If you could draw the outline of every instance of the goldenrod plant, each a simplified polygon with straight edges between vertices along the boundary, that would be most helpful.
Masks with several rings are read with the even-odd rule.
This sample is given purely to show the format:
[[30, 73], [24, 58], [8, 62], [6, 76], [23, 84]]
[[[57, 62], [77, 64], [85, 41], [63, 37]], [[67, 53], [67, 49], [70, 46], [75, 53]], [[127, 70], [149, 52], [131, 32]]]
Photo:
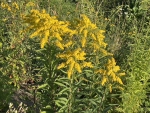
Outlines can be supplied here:
[[[104, 42], [105, 37], [104, 34], [105, 30], [101, 30], [95, 25], [97, 24], [93, 24], [87, 16], [83, 14], [80, 15], [81, 19], [80, 18], [75, 21], [73, 21], [77, 24], [73, 24], [68, 21], [62, 21], [58, 20], [55, 16], [51, 16], [47, 14], [45, 10], [40, 11], [36, 10], [32, 9], [34, 10], [31, 10], [29, 14], [28, 14], [23, 17], [24, 23], [27, 23], [27, 28], [26, 26], [25, 32], [31, 31], [31, 33], [30, 38], [35, 37], [40, 38], [40, 42], [41, 48], [47, 47], [46, 48], [45, 52], [49, 52], [51, 53], [46, 57], [49, 57], [49, 64], [46, 62], [48, 70], [52, 71], [48, 74], [50, 78], [47, 78], [48, 80], [52, 82], [52, 83], [47, 83], [43, 86], [47, 87], [46, 86], [50, 88], [55, 79], [59, 79], [56, 77], [58, 69], [62, 69], [62, 71], [67, 74], [69, 80], [71, 81], [68, 84], [69, 86], [65, 93], [69, 93], [66, 95], [69, 97], [61, 97], [57, 99], [59, 100], [52, 100], [55, 101], [56, 106], [60, 107], [60, 111], [67, 112], [73, 112], [76, 104], [76, 99], [74, 89], [78, 89], [80, 88], [73, 86], [76, 82], [75, 80], [83, 78], [81, 77], [83, 76], [77, 77], [81, 74], [85, 72], [83, 71], [86, 69], [93, 71], [93, 76], [97, 74], [95, 73], [94, 75], [94, 70], [96, 70], [96, 66], [94, 66], [94, 62], [91, 62], [97, 57], [98, 62], [101, 62], [102, 58], [102, 57], [106, 59], [109, 57], [106, 56], [110, 56], [113, 58], [110, 60], [108, 60], [108, 65], [106, 65], [106, 66], [108, 73], [108, 79], [110, 75], [113, 82], [117, 82], [122, 85], [123, 85], [122, 81], [121, 81], [120, 77], [115, 75], [120, 69], [120, 67], [119, 66], [115, 66], [116, 64], [112, 54], [108, 52], [107, 51], [106, 49], [107, 43]], [[104, 81], [101, 76], [102, 82], [102, 86], [106, 82], [109, 84], [110, 82], [111, 81]], [[106, 76], [103, 72], [99, 74]], [[117, 73], [120, 75], [126, 75], [122, 73]], [[97, 109], [97, 111], [102, 111], [102, 109]], [[52, 105], [49, 105], [51, 109], [52, 111]], [[111, 93], [112, 89], [110, 86], [110, 91]], [[60, 84], [61, 83], [55, 82], [56, 84]], [[88, 105], [83, 106], [88, 108]], [[53, 81], [48, 79], [52, 79], [53, 77]], [[51, 52], [49, 51], [54, 51], [56, 52]], [[59, 91], [62, 92], [63, 89]], [[77, 39], [74, 38], [76, 37]], [[90, 57], [93, 56], [95, 57]]]

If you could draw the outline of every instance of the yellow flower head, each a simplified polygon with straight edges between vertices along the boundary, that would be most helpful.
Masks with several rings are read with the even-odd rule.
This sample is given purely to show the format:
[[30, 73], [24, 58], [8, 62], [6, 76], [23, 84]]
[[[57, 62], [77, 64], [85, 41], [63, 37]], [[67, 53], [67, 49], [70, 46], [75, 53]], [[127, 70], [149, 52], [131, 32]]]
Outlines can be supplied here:
[[102, 86], [107, 82], [107, 78], [104, 76], [101, 83], [102, 85]]
[[2, 8], [7, 10], [10, 11], [11, 11], [11, 7], [6, 3], [6, 4], [2, 2], [1, 5]]
[[107, 69], [100, 69], [95, 72], [95, 73], [99, 73], [103, 76], [101, 84], [103, 85], [107, 82], [111, 84], [111, 82], [117, 82], [122, 85], [123, 85], [123, 83], [120, 77], [121, 76], [125, 75], [125, 73], [121, 73], [117, 72], [120, 71], [120, 67], [116, 65], [116, 62], [114, 58], [110, 58], [112, 59], [108, 59], [108, 61], [106, 65], [105, 64], [106, 68]]
[[76, 62], [75, 64], [75, 68], [80, 74], [82, 72], [81, 67], [79, 64], [79, 63]]
[[56, 41], [56, 46], [63, 50], [64, 50], [64, 46], [60, 41]]
[[[58, 21], [56, 17], [54, 16], [51, 17], [49, 14], [47, 14], [45, 10], [42, 10], [41, 12], [37, 10], [31, 10], [29, 14], [23, 17], [23, 19], [25, 23], [28, 23], [29, 27], [26, 29], [34, 31], [30, 36], [31, 38], [34, 37], [38, 36], [39, 37], [44, 39], [41, 39], [41, 47], [45, 47], [43, 46], [48, 42], [48, 38], [56, 38], [59, 42], [56, 41], [56, 46], [62, 49], [63, 49], [64, 44], [62, 42], [60, 44], [60, 41], [62, 41], [62, 39], [63, 41], [62, 36], [67, 34], [72, 35], [76, 32], [75, 31], [68, 28], [69, 24], [66, 22], [62, 21]], [[65, 45], [66, 47], [71, 45], [71, 42]]]
[[1, 5], [2, 8], [5, 8], [6, 6], [7, 5], [2, 2]]
[[17, 3], [15, 2], [13, 2], [12, 5], [12, 7], [18, 10], [19, 10], [19, 7]]
[[71, 74], [72, 76], [74, 69], [73, 71], [74, 64], [75, 66], [75, 61], [72, 61], [69, 66], [68, 72], [67, 72], [69, 80], [71, 78]]
[[70, 41], [65, 44], [64, 43], [64, 47], [69, 48], [73, 43], [74, 42]]
[[86, 59], [85, 55], [87, 54], [80, 48], [78, 48], [73, 51], [71, 53], [70, 51], [62, 54], [57, 55], [57, 57], [61, 58], [66, 60], [66, 62], [64, 62], [58, 66], [58, 69], [65, 68], [63, 67], [67, 67], [69, 68], [67, 72], [68, 76], [69, 79], [71, 76], [75, 71], [76, 69], [76, 72], [81, 73], [83, 68], [86, 67], [93, 68], [93, 66], [91, 62], [87, 62], [85, 61]]
[[61, 63], [57, 68], [58, 69], [64, 68], [66, 64], [65, 63]]
[[93, 68], [93, 66], [91, 62], [83, 62], [82, 67], [86, 67]]

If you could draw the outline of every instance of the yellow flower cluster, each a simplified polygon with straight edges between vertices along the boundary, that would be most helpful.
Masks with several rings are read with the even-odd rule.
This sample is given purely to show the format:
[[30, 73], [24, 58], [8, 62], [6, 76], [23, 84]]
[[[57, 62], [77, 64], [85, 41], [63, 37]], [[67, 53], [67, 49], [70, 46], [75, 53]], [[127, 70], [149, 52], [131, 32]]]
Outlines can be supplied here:
[[[101, 83], [103, 85], [105, 85], [106, 82], [110, 83], [113, 82], [117, 82], [122, 85], [123, 85], [123, 83], [121, 79], [120, 80], [120, 76], [124, 76], [126, 74], [124, 73], [119, 73], [120, 69], [120, 67], [116, 65], [115, 59], [113, 58], [109, 59], [108, 58], [108, 63], [106, 65], [106, 69], [100, 69], [95, 72], [98, 73], [99, 73], [103, 75], [103, 77]], [[111, 91], [111, 86], [110, 89]]]
[[[23, 17], [24, 22], [28, 24], [26, 31], [30, 30], [33, 32], [31, 33], [30, 38], [36, 37], [40, 37], [41, 41], [41, 47], [42, 49], [49, 40], [51, 45], [51, 43], [52, 43], [62, 51], [56, 54], [57, 58], [63, 59], [64, 62], [61, 62], [57, 68], [59, 69], [64, 68], [68, 68], [67, 72], [68, 78], [72, 78], [70, 77], [76, 72], [81, 73], [83, 69], [83, 68], [87, 67], [89, 68], [93, 68], [93, 64], [87, 60], [89, 60], [89, 58], [85, 58], [87, 54], [91, 54], [88, 50], [93, 50], [93, 52], [96, 52], [101, 53], [104, 55], [110, 55], [105, 49], [107, 45], [104, 41], [105, 36], [103, 34], [105, 31], [99, 29], [96, 25], [92, 23], [88, 17], [84, 15], [81, 15], [81, 20], [77, 21], [75, 27], [73, 27], [73, 25], [66, 21], [59, 21], [55, 16], [51, 16], [47, 14], [45, 10], [40, 11], [36, 10], [31, 10], [31, 12], [27, 15]], [[108, 60], [108, 63], [106, 67], [106, 70], [101, 69], [97, 71], [97, 73], [101, 73], [103, 76], [102, 85], [104, 85], [109, 80], [108, 76], [112, 77], [112, 80], [121, 83], [119, 84], [123, 84], [121, 80], [116, 74], [121, 75], [123, 75], [123, 73], [118, 73], [119, 69], [120, 70], [119, 66], [116, 66], [116, 62], [113, 58], [110, 60]], [[74, 40], [74, 36], [78, 38], [78, 40]]]
[[[65, 62], [61, 63], [58, 67], [58, 69], [65, 68], [65, 67], [69, 68], [67, 72], [69, 79], [75, 70], [80, 73], [81, 73], [84, 67], [88, 67], [92, 68], [93, 66], [91, 62], [88, 62], [85, 56], [86, 55], [85, 50], [86, 50], [90, 47], [94, 52], [99, 51], [105, 55], [109, 55], [105, 49], [106, 45], [107, 45], [104, 41], [105, 36], [103, 35], [104, 31], [103, 30], [99, 30], [97, 26], [91, 22], [89, 18], [85, 15], [81, 15], [81, 20], [77, 22], [77, 24], [74, 28], [69, 26], [71, 26], [69, 22], [65, 21], [58, 21], [56, 17], [55, 16], [51, 16], [47, 14], [45, 10], [40, 11], [36, 10], [31, 10], [31, 12], [27, 15], [23, 17], [24, 21], [24, 22], [28, 24], [28, 28], [25, 30], [32, 30], [33, 32], [30, 36], [31, 38], [36, 37], [40, 37], [41, 41], [41, 48], [43, 48], [50, 39], [50, 43], [54, 42], [56, 46], [62, 50], [64, 51], [56, 56], [62, 59], [65, 59]], [[73, 37], [79, 37], [77, 38], [82, 38], [78, 40], [73, 40]], [[52, 41], [52, 38], [56, 39]]]
[[86, 53], [85, 52], [80, 49], [82, 48], [77, 48], [76, 50], [64, 53], [65, 54], [59, 54], [58, 57], [62, 59], [64, 59], [67, 61], [62, 63], [58, 66], [58, 70], [59, 69], [66, 67], [69, 67], [67, 74], [68, 74], [68, 78], [70, 78], [74, 71], [74, 68], [77, 72], [81, 73], [82, 72], [82, 68], [87, 67], [88, 67], [92, 68], [93, 66], [91, 62], [87, 62], [83, 60], [87, 59], [85, 57]]
[[[34, 31], [30, 36], [31, 38], [37, 36], [41, 38], [41, 48], [43, 48], [48, 41], [49, 39], [51, 44], [53, 42], [51, 38], [55, 38], [55, 45], [62, 50], [63, 50], [63, 52], [58, 54], [57, 57], [62, 59], [67, 60], [58, 66], [58, 70], [59, 69], [67, 67], [68, 68], [67, 75], [68, 73], [68, 78], [71, 78], [71, 76], [74, 72], [75, 70], [80, 73], [81, 73], [83, 68], [85, 67], [89, 67], [92, 68], [93, 66], [91, 62], [87, 62], [84, 60], [86, 60], [85, 56], [86, 54], [79, 46], [76, 50], [75, 48], [77, 47], [71, 47], [73, 48], [69, 47], [75, 44], [74, 43], [72, 39], [74, 35], [78, 35], [77, 31], [75, 28], [74, 30], [69, 28], [69, 22], [60, 21], [59, 22], [55, 16], [51, 16], [48, 14], [47, 14], [45, 10], [43, 10], [40, 12], [37, 10], [31, 10], [30, 14], [27, 15], [23, 17], [25, 23], [28, 23], [29, 27], [26, 29]], [[86, 35], [85, 37], [87, 37]]]
[[68, 43], [64, 45], [60, 42], [64, 39], [61, 38], [65, 35], [69, 35], [71, 37], [74, 33], [75, 35], [75, 30], [73, 30], [69, 29], [69, 23], [67, 22], [62, 21], [58, 21], [55, 16], [51, 16], [48, 14], [47, 14], [45, 10], [43, 10], [40, 12], [37, 10], [31, 10], [30, 14], [26, 15], [28, 16], [23, 17], [24, 21], [24, 22], [29, 24], [29, 28], [28, 26], [27, 30], [31, 30], [35, 31], [30, 35], [31, 39], [33, 37], [39, 36], [41, 39], [41, 48], [43, 48], [48, 41], [49, 37], [50, 39], [53, 38], [57, 38], [56, 44], [59, 48], [64, 49], [64, 47], [68, 47], [72, 42], [68, 42]]
[[26, 7], [32, 7], [36, 5], [32, 2], [28, 2], [26, 5]]
[[15, 2], [12, 3], [12, 5], [7, 4], [9, 3], [3, 3], [2, 1], [1, 6], [2, 8], [7, 10], [13, 13], [15, 13], [18, 9], [19, 11], [19, 7], [17, 3]]
[[76, 31], [77, 31], [79, 36], [81, 36], [81, 45], [82, 47], [86, 47], [86, 46], [91, 48], [93, 51], [94, 52], [100, 51], [101, 52], [105, 55], [108, 55], [107, 51], [105, 49], [107, 45], [104, 41], [105, 36], [102, 34], [106, 31], [102, 30], [100, 30], [96, 25], [91, 22], [89, 18], [85, 15], [81, 15], [81, 21], [80, 19], [78, 26], [77, 24]]

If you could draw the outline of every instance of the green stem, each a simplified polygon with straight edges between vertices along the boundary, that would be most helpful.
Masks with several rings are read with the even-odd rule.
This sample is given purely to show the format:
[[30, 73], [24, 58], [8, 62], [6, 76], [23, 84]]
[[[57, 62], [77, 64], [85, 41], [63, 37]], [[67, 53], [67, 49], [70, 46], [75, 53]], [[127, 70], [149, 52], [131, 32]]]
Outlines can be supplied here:
[[72, 113], [73, 106], [74, 98], [74, 93], [73, 95], [74, 91], [73, 93], [74, 85], [73, 87], [74, 80], [74, 76], [72, 76], [72, 78], [70, 80], [70, 89], [69, 102], [69, 108], [68, 106], [69, 110], [68, 108], [68, 113]]

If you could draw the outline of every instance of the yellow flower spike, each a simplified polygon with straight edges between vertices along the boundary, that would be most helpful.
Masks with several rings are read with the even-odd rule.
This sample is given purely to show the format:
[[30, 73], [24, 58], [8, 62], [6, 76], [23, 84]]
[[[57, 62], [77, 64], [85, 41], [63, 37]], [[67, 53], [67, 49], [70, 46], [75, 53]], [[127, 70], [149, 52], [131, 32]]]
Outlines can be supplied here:
[[[56, 41], [58, 40], [59, 42], [56, 42], [56, 44], [59, 48], [64, 49], [64, 47], [68, 47], [70, 46], [72, 42], [70, 42], [64, 46], [65, 45], [60, 42], [61, 41], [62, 41], [62, 36], [64, 36], [66, 34], [71, 34], [73, 35], [75, 31], [72, 30], [68, 28], [69, 24], [69, 23], [62, 21], [58, 21], [56, 17], [54, 16], [50, 17], [50, 15], [45, 13], [47, 12], [44, 10], [43, 9], [40, 13], [38, 10], [31, 10], [30, 14], [29, 14], [23, 18], [25, 23], [28, 23], [29, 25], [28, 30], [34, 30], [34, 32], [30, 35], [31, 39], [32, 37], [36, 37], [37, 36], [41, 38], [43, 35], [44, 37], [48, 36], [43, 33], [48, 30], [50, 35], [50, 36], [47, 37], [50, 38], [56, 38]], [[47, 43], [43, 43], [47, 41], [43, 41], [43, 40], [47, 38], [42, 39], [42, 44], [46, 44]], [[44, 46], [45, 45], [41, 46], [44, 47]]]
[[110, 64], [109, 65], [107, 64], [105, 65], [109, 73], [110, 69], [111, 71], [113, 66]]
[[95, 23], [94, 25], [86, 15], [83, 14], [81, 15], [82, 19], [81, 23], [80, 23], [82, 27], [84, 24], [85, 28], [96, 29], [97, 27]]
[[68, 70], [67, 74], [69, 79], [71, 78], [72, 73], [73, 72]]
[[110, 54], [104, 49], [100, 49], [100, 50], [103, 54], [105, 56], [110, 55], [112, 54]]
[[93, 34], [91, 34], [91, 37], [94, 39], [92, 40], [96, 40], [96, 36]]
[[54, 33], [54, 35], [57, 39], [61, 41], [62, 39], [59, 33]]
[[11, 11], [11, 9], [8, 5], [7, 10], [10, 11]]
[[[74, 69], [78, 72], [81, 73], [82, 71], [82, 67], [83, 69], [82, 62], [81, 65], [77, 62], [80, 60], [82, 60], [84, 63], [83, 59], [84, 60], [87, 58], [83, 57], [87, 54], [83, 51], [81, 51], [81, 48], [78, 48], [76, 49], [72, 52], [66, 52], [65, 54], [61, 54], [57, 55], [57, 57], [62, 58], [67, 60], [65, 63], [65, 64], [60, 65], [60, 67], [58, 69], [64, 66], [68, 67], [69, 65], [69, 68], [67, 72], [68, 78], [70, 78], [73, 73]], [[84, 66], [86, 66], [93, 67], [91, 63], [89, 62], [85, 63]]]
[[32, 7], [36, 5], [32, 2], [28, 2], [26, 5], [26, 7]]
[[3, 8], [7, 7], [6, 6], [2, 1], [1, 6]]
[[116, 80], [119, 84], [123, 85], [123, 84], [122, 80], [118, 77], [117, 76]]
[[3, 8], [9, 11], [11, 11], [11, 7], [7, 4], [2, 3], [1, 6]]
[[76, 60], [85, 60], [86, 59], [85, 56], [87, 54], [83, 51], [82, 51], [75, 56]]
[[73, 69], [75, 62], [73, 59], [72, 62], [70, 64], [69, 70], [73, 70]]
[[59, 41], [55, 41], [57, 42], [55, 43], [57, 47], [61, 48], [60, 49], [64, 50], [63, 44]]
[[82, 71], [80, 65], [76, 62], [75, 64], [75, 68], [80, 74]]
[[44, 37], [43, 39], [42, 37], [40, 44], [41, 44], [41, 48], [45, 48], [44, 47], [48, 40], [48, 37]]
[[68, 74], [68, 78], [70, 79], [72, 74], [73, 74], [73, 69], [75, 62], [76, 61], [72, 61], [69, 67], [67, 74]]
[[110, 61], [110, 64], [111, 62], [114, 67], [116, 64], [115, 59], [113, 57]]
[[44, 34], [47, 38], [50, 34], [49, 30], [45, 30], [47, 31], [44, 31]]
[[83, 62], [82, 67], [86, 67], [93, 68], [93, 66], [91, 62]]
[[81, 16], [86, 27], [89, 27], [87, 26], [91, 24], [91, 23], [90, 19], [85, 15], [83, 13]]
[[58, 69], [64, 68], [66, 65], [65, 63], [61, 63], [57, 68]]
[[106, 32], [103, 30], [98, 31], [102, 34]]
[[103, 46], [104, 42], [103, 44], [103, 39], [100, 37], [97, 38], [97, 43], [101, 46], [103, 47], [104, 45]]
[[107, 64], [109, 68], [111, 66], [112, 68], [112, 60], [110, 59], [108, 59], [108, 63]]
[[98, 73], [103, 74], [103, 71], [106, 71], [102, 69], [98, 69], [100, 70], [96, 70], [95, 73], [97, 74]]
[[112, 84], [109, 84], [109, 91], [112, 92]]
[[48, 41], [49, 34], [49, 30], [46, 30], [44, 33], [44, 38], [41, 39], [41, 48], [44, 48], [45, 45]]
[[39, 14], [41, 13], [37, 10], [33, 9], [31, 11], [31, 16], [34, 15]]
[[114, 72], [118, 72], [120, 69], [120, 67], [118, 66], [114, 66], [113, 70]]
[[69, 30], [70, 34], [71, 37], [76, 34], [77, 34], [77, 30]]
[[100, 69], [99, 72], [100, 73], [105, 75], [106, 74], [106, 70], [102, 69]]
[[80, 27], [79, 32], [80, 35], [83, 30], [84, 29], [86, 28], [84, 27]]
[[107, 79], [104, 75], [101, 83], [103, 87], [104, 85], [107, 81]]
[[96, 29], [97, 28], [96, 24], [92, 24], [90, 25], [92, 29]]
[[83, 36], [86, 37], [87, 37], [88, 31], [86, 30], [83, 31]]
[[120, 72], [120, 67], [118, 66], [116, 66], [116, 62], [114, 58], [113, 57], [110, 59], [108, 59], [108, 61], [106, 65], [105, 64], [106, 68], [104, 69], [100, 69], [96, 71], [95, 72], [95, 73], [99, 73], [102, 74], [102, 79], [101, 84], [104, 85], [105, 85], [106, 81], [107, 82], [109, 83], [109, 87], [110, 93], [112, 91], [112, 87], [110, 86], [112, 82], [116, 82], [120, 84], [121, 85], [123, 85], [123, 83], [120, 77], [118, 76], [123, 76], [126, 74], [124, 73], [118, 73], [119, 70]]
[[42, 13], [45, 14], [46, 12], [45, 8], [44, 10], [43, 8]]
[[57, 57], [62, 58], [62, 59], [66, 58], [66, 54], [58, 54]]
[[39, 18], [35, 18], [35, 20], [34, 20], [37, 25], [40, 21], [40, 19]]
[[74, 62], [74, 61], [73, 57], [69, 57], [67, 61], [66, 60], [66, 64], [69, 64], [70, 62]]
[[124, 74], [126, 73], [120, 73], [117, 75], [122, 76], [126, 75]]
[[101, 47], [97, 44], [95, 43], [97, 42], [91, 44], [92, 49], [93, 47], [93, 52], [95, 52], [99, 50], [100, 48]]
[[68, 51], [70, 52], [63, 53], [58, 55], [59, 57], [63, 59], [67, 59], [67, 60], [72, 57], [72, 52]]
[[117, 77], [115, 73], [113, 71], [110, 76], [112, 77], [112, 80], [116, 82], [117, 81]]
[[111, 75], [112, 71], [113, 72], [112, 68], [111, 70], [108, 70], [107, 74], [108, 76]]
[[31, 38], [38, 36], [40, 34], [40, 30], [38, 31], [36, 31], [30, 35], [30, 39]]
[[82, 37], [81, 43], [82, 47], [85, 47], [86, 41], [86, 37]]
[[17, 3], [15, 2], [13, 2], [12, 5], [15, 9], [19, 10], [19, 7]]
[[68, 42], [63, 46], [67, 48], [73, 44], [73, 43], [74, 42], [70, 41]]
[[77, 57], [77, 54], [80, 52], [81, 48], [77, 48], [75, 51], [74, 49], [73, 56]]

